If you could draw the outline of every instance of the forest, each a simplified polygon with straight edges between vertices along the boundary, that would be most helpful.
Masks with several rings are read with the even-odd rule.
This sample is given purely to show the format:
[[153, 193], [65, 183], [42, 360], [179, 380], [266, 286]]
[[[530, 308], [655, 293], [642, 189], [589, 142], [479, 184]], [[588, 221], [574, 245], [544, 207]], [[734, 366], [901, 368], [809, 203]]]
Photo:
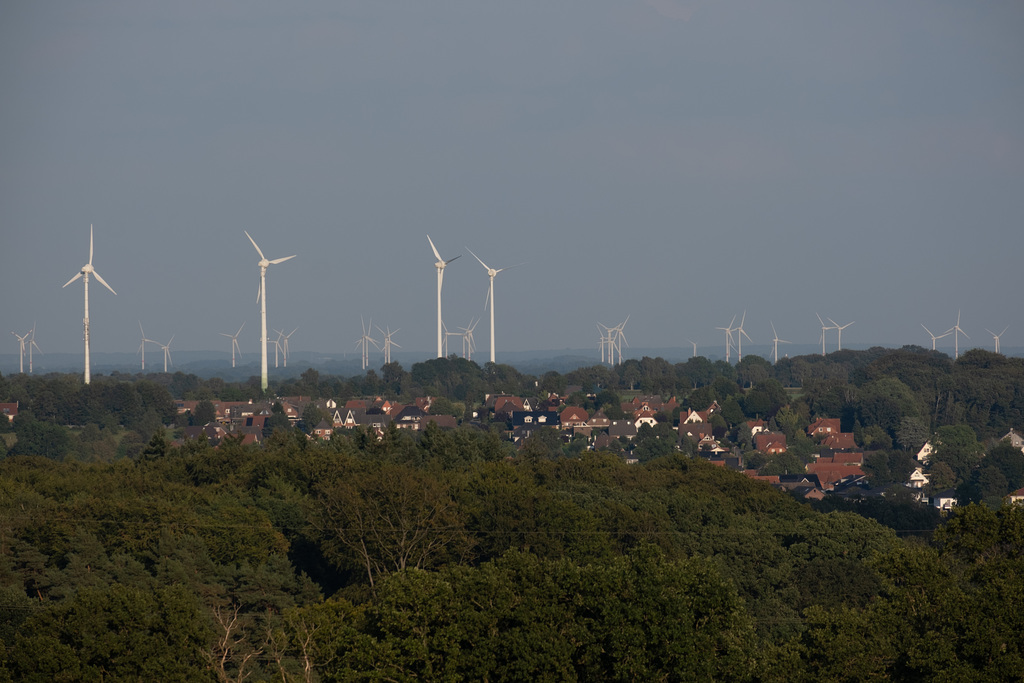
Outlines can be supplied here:
[[[1024, 508], [1000, 500], [1024, 472], [1024, 454], [1010, 452], [997, 440], [1023, 420], [1024, 363], [976, 350], [956, 360], [914, 347], [793, 358], [773, 366], [753, 356], [734, 366], [697, 359], [674, 365], [654, 358], [531, 378], [512, 369], [448, 358], [343, 380], [306, 371], [299, 381], [271, 386], [274, 396], [347, 397], [433, 395], [464, 420], [458, 429], [339, 431], [328, 441], [307, 439], [307, 419], [272, 430], [261, 446], [174, 439], [192, 416], [176, 412], [176, 400], [263, 400], [257, 381], [234, 385], [180, 374], [95, 377], [89, 386], [69, 375], [0, 377], [0, 402], [19, 402], [18, 417], [0, 433], [6, 453], [0, 461], [0, 681], [138, 680], [281, 681], [422, 680], [1019, 680], [1023, 678]], [[728, 440], [742, 450], [741, 417], [763, 417], [796, 434], [816, 416], [838, 417], [877, 453], [875, 475], [881, 483], [925, 440], [941, 432], [951, 444], [942, 463], [980, 504], [962, 505], [947, 516], [896, 496], [868, 501], [811, 503], [706, 462], [696, 452], [649, 446], [639, 464], [627, 464], [621, 453], [584, 450], [545, 439], [516, 451], [494, 424], [476, 424], [471, 415], [490, 392], [548, 398], [552, 392], [610, 412], [634, 392], [678, 397], [682, 408], [720, 401]]]

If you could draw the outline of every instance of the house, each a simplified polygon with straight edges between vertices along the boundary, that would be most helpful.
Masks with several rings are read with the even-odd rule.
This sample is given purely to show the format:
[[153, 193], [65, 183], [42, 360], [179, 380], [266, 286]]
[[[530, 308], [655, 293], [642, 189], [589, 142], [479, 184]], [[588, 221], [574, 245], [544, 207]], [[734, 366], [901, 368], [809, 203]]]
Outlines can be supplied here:
[[635, 424], [630, 420], [625, 420], [612, 420], [608, 432], [609, 436], [613, 438], [619, 438], [624, 437], [630, 440], [634, 439], [638, 433]]
[[0, 413], [7, 418], [9, 422], [13, 422], [14, 418], [17, 416], [19, 403], [17, 401], [13, 403], [0, 403]]
[[1007, 496], [1006, 499], [1009, 504], [1024, 504], [1024, 488], [1020, 488]]
[[947, 511], [951, 509], [958, 504], [955, 489], [950, 488], [942, 492], [935, 494], [932, 499], [932, 504], [936, 509]]
[[1024, 452], [1024, 437], [1012, 428], [1011, 428], [1007, 434], [1001, 440], [1008, 440], [1012, 446]]
[[511, 412], [511, 419], [513, 428], [523, 425], [528, 425], [560, 427], [559, 413], [551, 411], [543, 411], [515, 410]]
[[763, 420], [757, 419], [745, 422], [746, 427], [749, 429], [752, 435], [755, 435], [761, 432], [767, 431], [767, 423]]
[[651, 427], [656, 426], [657, 422], [655, 418], [655, 411], [646, 406], [637, 410], [633, 414], [634, 424], [638, 431], [640, 427], [645, 424]]
[[821, 436], [834, 433], [840, 433], [840, 418], [818, 418], [808, 426], [807, 433], [809, 437]]
[[787, 449], [787, 443], [785, 434], [778, 432], [769, 432], [765, 431], [754, 435], [754, 444], [755, 450], [768, 454], [774, 454], [785, 453]]
[[189, 426], [184, 429], [184, 435], [186, 440], [204, 440], [210, 445], [216, 447], [228, 434], [224, 427], [217, 423], [212, 422], [202, 426]]
[[864, 460], [863, 452], [845, 451], [839, 451], [828, 449], [823, 449], [816, 458], [816, 463], [823, 465], [848, 466], [862, 467]]
[[597, 430], [606, 429], [610, 426], [611, 422], [606, 416], [602, 410], [598, 410], [595, 414], [588, 419], [588, 425], [593, 429]]
[[845, 449], [856, 449], [853, 433], [838, 432], [836, 433], [829, 433], [820, 441], [820, 445], [825, 448], [838, 450]]
[[929, 478], [923, 471], [923, 467], [916, 467], [914, 471], [909, 477], [905, 485], [908, 488], [913, 492], [914, 499], [918, 502], [927, 503], [927, 498], [924, 489], [929, 482]]
[[392, 421], [398, 429], [409, 429], [415, 431], [422, 429], [422, 422], [426, 414], [422, 409], [415, 405], [406, 405], [392, 417]]
[[329, 423], [325, 420], [321, 420], [312, 430], [312, 435], [317, 438], [325, 440], [329, 440], [333, 433], [333, 424]]
[[925, 464], [929, 462], [930, 458], [934, 451], [934, 448], [930, 440], [921, 447], [916, 456], [917, 460]]
[[860, 466], [840, 465], [827, 462], [814, 462], [806, 466], [807, 474], [817, 474], [822, 490], [830, 491], [840, 484], [848, 484], [853, 481], [858, 481], [867, 477]]
[[438, 415], [426, 414], [421, 422], [423, 427], [432, 422], [438, 427], [444, 429], [455, 429], [458, 425], [457, 419], [453, 416], [449, 415]]
[[589, 419], [589, 415], [585, 409], [575, 406], [570, 406], [562, 410], [559, 417], [561, 428], [565, 430], [580, 427], [586, 427]]

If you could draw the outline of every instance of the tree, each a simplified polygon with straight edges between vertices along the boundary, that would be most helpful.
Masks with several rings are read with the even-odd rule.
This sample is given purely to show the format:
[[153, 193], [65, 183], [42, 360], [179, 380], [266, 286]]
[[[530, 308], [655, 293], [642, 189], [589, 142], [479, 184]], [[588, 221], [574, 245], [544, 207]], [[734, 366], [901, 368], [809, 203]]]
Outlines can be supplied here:
[[953, 472], [958, 483], [966, 481], [969, 477], [971, 472], [980, 462], [983, 451], [982, 445], [978, 442], [974, 432], [971, 428], [965, 425], [941, 426], [937, 431], [934, 438], [934, 451], [931, 457], [932, 462], [946, 464]]
[[216, 420], [216, 411], [212, 402], [205, 399], [197, 403], [192, 413], [192, 423], [195, 425], [205, 425]]

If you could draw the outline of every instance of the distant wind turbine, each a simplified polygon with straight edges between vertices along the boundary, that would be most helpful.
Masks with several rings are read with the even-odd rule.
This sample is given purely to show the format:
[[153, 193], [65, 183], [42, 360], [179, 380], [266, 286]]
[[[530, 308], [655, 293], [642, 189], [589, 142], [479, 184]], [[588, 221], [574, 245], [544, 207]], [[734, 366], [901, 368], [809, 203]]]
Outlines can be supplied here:
[[18, 339], [20, 348], [19, 351], [20, 358], [19, 373], [24, 374], [24, 357], [26, 349], [26, 341], [30, 338], [31, 332], [22, 336], [14, 332], [11, 333]]
[[400, 328], [393, 331], [388, 327], [386, 332], [378, 326], [376, 327], [383, 336], [383, 348], [385, 364], [389, 364], [391, 361], [391, 348], [394, 347], [401, 348], [400, 345], [392, 341], [391, 336], [398, 332]]
[[166, 345], [160, 345], [164, 352], [164, 373], [168, 373], [168, 364], [173, 365], [171, 359], [170, 346], [173, 340], [174, 336], [173, 334], [171, 338]]
[[777, 333], [774, 327], [773, 322], [770, 321], [771, 326], [773, 331], [773, 354], [774, 358], [773, 363], [777, 364], [778, 360], [778, 343], [792, 343], [789, 341], [778, 338]]
[[84, 288], [84, 315], [83, 319], [84, 331], [84, 383], [89, 384], [91, 380], [90, 369], [90, 330], [89, 307], [89, 279], [92, 274], [98, 281], [115, 295], [116, 293], [103, 279], [92, 265], [93, 255], [93, 226], [90, 224], [90, 237], [89, 260], [81, 269], [79, 273], [69, 280], [63, 287], [66, 287], [76, 280], [82, 277]]
[[955, 354], [954, 358], [957, 359], [959, 354], [958, 349], [959, 348], [958, 341], [958, 335], [963, 334], [967, 339], [971, 339], [960, 327], [960, 310], [958, 310], [958, 316], [956, 325], [950, 330], [954, 334], [955, 344]]
[[447, 260], [442, 258], [428, 234], [427, 236], [430, 246], [437, 260], [434, 265], [437, 270], [437, 358], [444, 357], [443, 348], [441, 295], [444, 270], [448, 264], [460, 257], [460, 255]]
[[475, 320], [471, 320], [468, 326], [464, 328], [459, 328], [462, 330], [463, 342], [463, 355], [467, 360], [471, 360], [472, 352], [476, 350], [474, 337], [473, 334], [476, 326], [479, 322], [479, 318]]
[[841, 336], [842, 330], [852, 325], [856, 321], [853, 321], [842, 326], [838, 325], [835, 321], [830, 318], [827, 318], [833, 325], [837, 332], [837, 350], [841, 350]]
[[[298, 327], [296, 327], [292, 332], [286, 335], [282, 330], [275, 330], [278, 334], [278, 338], [275, 342], [280, 350], [283, 361], [283, 366], [287, 368], [288, 357], [290, 353], [289, 342], [290, 337], [297, 331]], [[275, 367], [277, 367], [277, 354], [275, 351]]]
[[258, 264], [260, 271], [260, 278], [258, 294], [258, 302], [260, 303], [261, 325], [261, 390], [266, 391], [268, 386], [267, 337], [266, 294], [266, 289], [265, 285], [267, 268], [271, 265], [278, 264], [296, 257], [295, 255], [269, 260], [265, 257], [262, 251], [248, 232], [244, 231], [261, 258]]
[[932, 350], [935, 351], [936, 349], [936, 341], [949, 335], [953, 333], [953, 330], [951, 329], [940, 335], [934, 335], [922, 322], [922, 326], [931, 338], [932, 344]]
[[145, 337], [144, 331], [140, 320], [139, 322], [141, 337], [141, 341], [139, 349], [139, 353], [141, 354], [141, 369], [144, 373], [145, 369], [145, 343], [151, 343], [159, 345], [159, 343], [153, 340], [150, 340]]
[[244, 327], [245, 322], [243, 322], [237, 332], [233, 335], [229, 333], [218, 333], [222, 336], [229, 337], [232, 341], [231, 354], [232, 368], [236, 368], [236, 350], [239, 358], [241, 355], [240, 348], [237, 339]]
[[695, 358], [697, 355], [697, 343], [691, 340], [687, 339], [685, 340], [693, 345], [693, 357]]
[[733, 328], [733, 324], [735, 323], [735, 315], [734, 315], [728, 327], [716, 327], [715, 329], [724, 331], [725, 335], [725, 359], [728, 364], [730, 361], [730, 355], [731, 349], [734, 344], [732, 333], [737, 328]]
[[1000, 338], [1005, 332], [1008, 328], [1007, 325], [1000, 334], [996, 334], [990, 330], [986, 329], [989, 334], [993, 336], [995, 347], [994, 349], [996, 354], [1000, 353]]
[[32, 375], [32, 349], [35, 349], [41, 353], [43, 352], [43, 349], [39, 348], [39, 344], [36, 343], [36, 324], [32, 323], [32, 332], [29, 333], [29, 374]]
[[490, 267], [480, 259], [477, 255], [467, 248], [467, 249], [486, 270], [489, 278], [489, 285], [485, 308], [489, 306], [490, 310], [490, 362], [495, 364], [495, 323], [494, 300], [494, 279], [497, 274], [504, 271], [518, 266], [509, 266], [504, 268], [496, 269]]
[[830, 329], [835, 329], [835, 327], [827, 326], [824, 323], [819, 314], [816, 313], [816, 317], [817, 317], [821, 325], [821, 330], [822, 356], [826, 355], [825, 347], [826, 339], [826, 331]]
[[748, 340], [752, 342], [752, 339], [747, 334], [743, 328], [743, 325], [745, 321], [745, 315], [746, 311], [744, 311], [739, 326], [738, 326], [732, 330], [740, 333], [737, 337], [737, 342], [738, 362], [742, 362], [742, 339], [745, 335]]
[[[366, 370], [369, 365], [369, 347], [371, 344], [379, 350], [378, 342], [369, 336], [367, 327], [361, 316], [362, 331], [362, 335], [355, 345], [361, 348], [362, 354], [362, 369]], [[372, 317], [370, 323], [370, 331], [372, 331]]]

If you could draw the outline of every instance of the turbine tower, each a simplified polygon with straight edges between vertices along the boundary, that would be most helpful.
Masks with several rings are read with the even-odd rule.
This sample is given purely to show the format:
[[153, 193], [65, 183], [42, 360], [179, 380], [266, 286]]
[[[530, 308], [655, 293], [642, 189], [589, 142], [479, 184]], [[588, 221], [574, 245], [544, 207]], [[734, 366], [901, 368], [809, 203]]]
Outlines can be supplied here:
[[40, 348], [35, 341], [34, 336], [36, 325], [34, 324], [30, 333], [28, 350], [29, 352], [29, 374], [33, 374], [33, 348], [42, 352]]
[[963, 333], [967, 340], [971, 338], [961, 329], [959, 325], [960, 321], [960, 310], [958, 310], [958, 316], [956, 325], [952, 328], [951, 328], [950, 332], [953, 332], [955, 340], [955, 354], [954, 358], [957, 359], [959, 354], [958, 349], [958, 335]]
[[986, 331], [993, 336], [995, 347], [994, 349], [996, 354], [1000, 353], [1000, 338], [1005, 332], [1008, 328], [1008, 326], [1005, 326], [1003, 331], [997, 334], [986, 328]]
[[693, 345], [693, 357], [694, 359], [697, 355], [697, 343], [691, 340], [687, 339], [686, 340], [686, 341]]
[[91, 380], [90, 369], [90, 331], [89, 308], [89, 279], [92, 274], [103, 285], [115, 295], [116, 293], [103, 279], [92, 265], [93, 255], [93, 226], [90, 224], [90, 237], [89, 260], [81, 269], [79, 273], [69, 280], [63, 287], [66, 287], [76, 280], [82, 277], [84, 288], [84, 315], [83, 319], [84, 331], [84, 383], [89, 384]]
[[244, 231], [261, 258], [258, 264], [260, 271], [260, 279], [258, 295], [258, 302], [260, 303], [261, 323], [261, 390], [266, 391], [268, 386], [267, 337], [266, 300], [265, 286], [266, 272], [269, 265], [277, 264], [292, 259], [295, 255], [272, 260], [268, 260], [249, 233]]
[[841, 326], [836, 323], [830, 318], [826, 318], [835, 326], [831, 329], [837, 329], [837, 350], [841, 350], [841, 336], [842, 330], [852, 325], [855, 321], [846, 324]]
[[489, 285], [485, 308], [490, 307], [490, 362], [495, 364], [495, 325], [494, 302], [494, 295], [493, 291], [494, 285], [494, 279], [497, 274], [515, 266], [496, 269], [487, 266], [477, 255], [467, 248], [467, 249], [486, 270], [489, 278]]
[[[600, 334], [600, 340], [599, 345], [601, 356], [601, 363], [606, 362], [606, 348], [610, 350], [610, 332], [611, 328], [601, 323], [596, 323]], [[609, 357], [608, 361], [611, 365], [611, 360]]]
[[434, 265], [437, 270], [437, 357], [440, 358], [444, 357], [443, 350], [443, 340], [442, 319], [441, 296], [444, 269], [447, 265], [461, 256], [461, 255], [445, 260], [440, 255], [428, 234], [427, 236], [430, 246], [437, 260]]
[[476, 350], [475, 341], [473, 334], [476, 326], [479, 322], [479, 319], [474, 320], [472, 318], [467, 327], [461, 328], [463, 339], [463, 355], [467, 360], [471, 360], [472, 352]]
[[777, 333], [772, 322], [770, 321], [771, 326], [773, 331], [773, 349], [774, 363], [777, 364], [778, 360], [778, 343], [792, 343], [789, 341], [778, 338]]
[[922, 326], [931, 338], [932, 342], [932, 350], [935, 351], [936, 349], [936, 340], [943, 338], [947, 336], [954, 331], [951, 329], [940, 335], [935, 335], [926, 327], [922, 323]]
[[218, 333], [222, 336], [230, 337], [232, 341], [231, 355], [232, 357], [232, 368], [236, 368], [236, 350], [240, 358], [241, 355], [240, 348], [238, 344], [237, 339], [245, 324], [244, 322], [233, 336], [229, 333]]

